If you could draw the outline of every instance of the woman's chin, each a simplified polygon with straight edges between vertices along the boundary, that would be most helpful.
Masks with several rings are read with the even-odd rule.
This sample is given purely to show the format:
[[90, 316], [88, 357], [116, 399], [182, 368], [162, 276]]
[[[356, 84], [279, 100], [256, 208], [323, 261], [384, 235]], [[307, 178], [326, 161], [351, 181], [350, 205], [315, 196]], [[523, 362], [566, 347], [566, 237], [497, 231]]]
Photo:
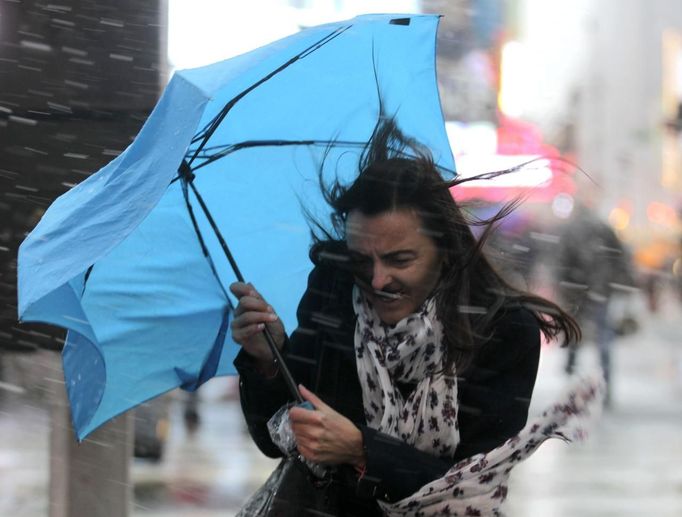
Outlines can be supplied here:
[[412, 308], [407, 304], [405, 300], [392, 300], [388, 301], [378, 300], [374, 302], [374, 307], [377, 314], [382, 323], [389, 325], [394, 325], [407, 316], [412, 313]]

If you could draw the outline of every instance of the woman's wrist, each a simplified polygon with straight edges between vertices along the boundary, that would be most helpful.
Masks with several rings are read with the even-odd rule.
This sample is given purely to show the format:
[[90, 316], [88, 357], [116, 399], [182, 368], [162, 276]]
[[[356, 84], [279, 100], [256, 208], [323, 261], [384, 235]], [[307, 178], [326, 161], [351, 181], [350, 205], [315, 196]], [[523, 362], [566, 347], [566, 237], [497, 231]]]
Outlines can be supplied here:
[[364, 448], [363, 437], [362, 433], [359, 429], [355, 428], [356, 432], [352, 449], [355, 452], [350, 463], [354, 467], [356, 471], [364, 473], [365, 468], [366, 470], [366, 456]]

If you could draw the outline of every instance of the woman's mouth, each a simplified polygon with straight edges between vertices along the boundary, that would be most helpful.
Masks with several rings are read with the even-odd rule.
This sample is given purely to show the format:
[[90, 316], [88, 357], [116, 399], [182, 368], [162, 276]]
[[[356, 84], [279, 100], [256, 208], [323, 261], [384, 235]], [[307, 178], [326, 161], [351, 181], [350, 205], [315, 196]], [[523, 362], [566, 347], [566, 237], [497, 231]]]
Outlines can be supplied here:
[[404, 294], [400, 292], [394, 292], [375, 290], [373, 292], [374, 297], [379, 301], [383, 303], [389, 303], [394, 302], [400, 300], [404, 297]]

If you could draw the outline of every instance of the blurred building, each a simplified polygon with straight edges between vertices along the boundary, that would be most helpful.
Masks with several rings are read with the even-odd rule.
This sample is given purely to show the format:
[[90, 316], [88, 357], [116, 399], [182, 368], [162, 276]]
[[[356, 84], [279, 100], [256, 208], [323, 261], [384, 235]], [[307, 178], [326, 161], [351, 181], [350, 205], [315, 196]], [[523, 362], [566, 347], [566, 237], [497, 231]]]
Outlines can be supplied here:
[[0, 350], [31, 350], [38, 346], [60, 349], [62, 331], [36, 325], [19, 325], [16, 320], [16, 256], [19, 244], [55, 198], [114, 158], [130, 143], [154, 105], [166, 78], [166, 30], [164, 2], [141, 3], [130, 0], [103, 2], [83, 0], [58, 5], [32, 0], [4, 2], [0, 6], [0, 178]]
[[[511, 0], [516, 15], [505, 45], [515, 44], [517, 67], [510, 80], [518, 94], [510, 100], [514, 115], [536, 124], [551, 143], [570, 155], [595, 179], [600, 197], [599, 210], [634, 248], [669, 249], [674, 256], [681, 227], [677, 212], [682, 200], [682, 141], [680, 137], [682, 92], [682, 4], [677, 0], [613, 0], [562, 2], [558, 0]], [[655, 263], [670, 263], [670, 257], [656, 257]]]

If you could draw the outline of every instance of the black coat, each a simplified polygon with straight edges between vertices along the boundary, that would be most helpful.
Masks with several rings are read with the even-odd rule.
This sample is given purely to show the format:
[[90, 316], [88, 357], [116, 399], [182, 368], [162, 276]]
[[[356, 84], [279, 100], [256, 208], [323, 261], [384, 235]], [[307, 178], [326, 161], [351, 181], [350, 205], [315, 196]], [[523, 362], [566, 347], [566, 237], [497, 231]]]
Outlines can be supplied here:
[[[359, 483], [352, 468], [342, 469], [341, 482], [346, 493], [343, 499], [348, 505], [345, 515], [382, 515], [374, 499], [395, 502], [413, 493], [425, 484], [442, 476], [457, 460], [492, 449], [517, 433], [526, 423], [529, 404], [537, 373], [540, 349], [540, 334], [537, 321], [530, 311], [520, 308], [510, 308], [500, 315], [493, 337], [476, 352], [470, 367], [458, 374], [458, 390], [460, 443], [453, 458], [438, 458], [366, 426], [363, 410], [362, 392], [358, 378], [354, 348], [355, 317], [351, 297], [353, 282], [351, 275], [319, 264], [310, 275], [307, 289], [297, 310], [299, 325], [285, 345], [284, 351], [285, 359], [297, 381], [313, 391], [328, 405], [354, 422], [362, 432], [367, 461], [366, 473]], [[255, 442], [262, 452], [271, 457], [283, 455], [270, 439], [266, 425], [268, 419], [291, 398], [280, 375], [266, 380], [254, 370], [250, 356], [241, 351], [234, 363], [240, 375], [240, 390], [242, 407], [249, 430]]]

